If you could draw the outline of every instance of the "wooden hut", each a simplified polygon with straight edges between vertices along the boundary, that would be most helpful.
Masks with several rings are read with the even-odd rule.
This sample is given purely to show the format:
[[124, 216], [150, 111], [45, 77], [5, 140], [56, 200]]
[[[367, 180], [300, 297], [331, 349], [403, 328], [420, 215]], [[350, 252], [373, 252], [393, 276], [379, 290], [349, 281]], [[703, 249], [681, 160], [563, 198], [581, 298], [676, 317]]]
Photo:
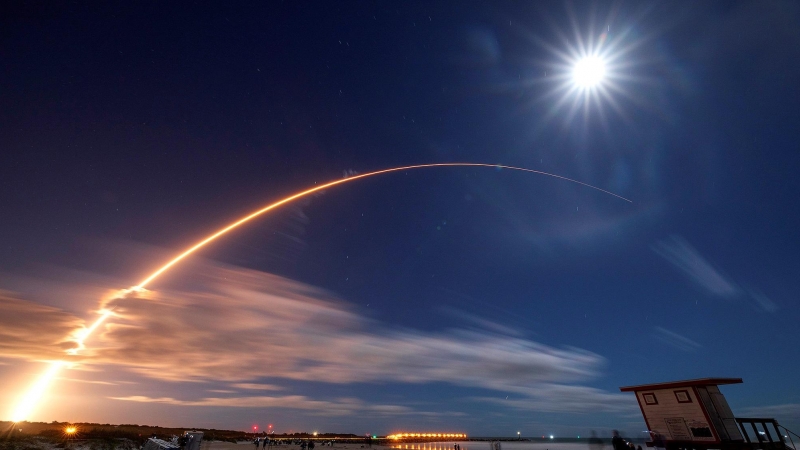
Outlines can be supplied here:
[[779, 425], [775, 419], [747, 418], [736, 418], [718, 386], [742, 383], [742, 378], [705, 378], [634, 386], [620, 387], [621, 392], [634, 392], [652, 439], [646, 445], [665, 448], [669, 450], [690, 449], [752, 450], [756, 449], [775, 450], [794, 450], [794, 445], [788, 445], [784, 437], [789, 431]]

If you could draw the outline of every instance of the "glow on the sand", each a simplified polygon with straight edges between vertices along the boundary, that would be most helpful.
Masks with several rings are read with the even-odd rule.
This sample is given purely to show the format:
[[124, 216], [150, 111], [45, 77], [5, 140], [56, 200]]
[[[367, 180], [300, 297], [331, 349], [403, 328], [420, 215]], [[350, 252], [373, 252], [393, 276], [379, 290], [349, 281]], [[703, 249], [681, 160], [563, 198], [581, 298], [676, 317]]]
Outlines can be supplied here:
[[[162, 274], [187, 257], [228, 232], [278, 207], [311, 194], [334, 186], [377, 175], [408, 170], [438, 167], [480, 167], [513, 170], [549, 176], [585, 186], [613, 196], [628, 202], [632, 201], [617, 194], [583, 182], [551, 173], [530, 169], [496, 164], [474, 163], [435, 163], [397, 167], [380, 170], [336, 180], [304, 190], [286, 197], [241, 218], [219, 230], [192, 246], [162, 266], [143, 280], [137, 285], [127, 290], [122, 291], [123, 293], [143, 291], [145, 287]], [[33, 411], [54, 377], [66, 363], [62, 361], [55, 361], [25, 395], [14, 412], [12, 420], [16, 422], [26, 420]], [[77, 340], [78, 347], [68, 350], [68, 354], [76, 354], [85, 347], [83, 342], [111, 315], [112, 311], [104, 311], [99, 319], [91, 326], [82, 331]]]

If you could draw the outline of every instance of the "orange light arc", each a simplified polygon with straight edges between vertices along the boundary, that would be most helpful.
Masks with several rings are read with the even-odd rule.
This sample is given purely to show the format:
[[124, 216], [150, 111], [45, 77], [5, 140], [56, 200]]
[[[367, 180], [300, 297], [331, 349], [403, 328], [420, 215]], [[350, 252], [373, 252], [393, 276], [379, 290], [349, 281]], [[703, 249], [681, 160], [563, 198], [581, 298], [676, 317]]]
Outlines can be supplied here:
[[332, 181], [294, 194], [271, 204], [248, 215], [221, 229], [189, 248], [157, 270], [132, 289], [142, 289], [163, 273], [179, 262], [224, 234], [256, 218], [273, 209], [313, 193], [341, 184], [347, 183], [355, 180], [398, 171], [437, 167], [488, 167], [521, 171], [554, 177], [588, 187], [632, 203], [632, 201], [617, 194], [583, 182], [551, 173], [530, 169], [496, 164], [474, 163], [435, 163], [405, 166], [380, 170]]

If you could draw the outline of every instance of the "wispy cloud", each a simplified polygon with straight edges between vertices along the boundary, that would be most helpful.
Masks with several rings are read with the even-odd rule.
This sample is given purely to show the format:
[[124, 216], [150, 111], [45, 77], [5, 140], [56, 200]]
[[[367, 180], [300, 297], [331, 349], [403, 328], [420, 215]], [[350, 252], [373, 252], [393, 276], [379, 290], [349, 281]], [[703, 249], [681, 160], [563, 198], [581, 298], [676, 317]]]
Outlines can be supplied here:
[[107, 385], [114, 386], [118, 385], [120, 383], [115, 383], [111, 382], [94, 380], [85, 380], [73, 378], [58, 377], [59, 380], [73, 382], [91, 384]]
[[471, 330], [451, 330], [439, 334], [398, 328], [369, 320], [352, 312], [349, 306], [320, 290], [277, 276], [240, 269], [206, 267], [197, 289], [191, 292], [151, 292], [144, 298], [118, 298], [103, 306], [114, 307], [119, 316], [106, 326], [99, 346], [86, 352], [87, 361], [121, 364], [149, 377], [171, 380], [217, 380], [246, 383], [251, 379], [284, 379], [336, 383], [377, 382], [446, 382], [466, 386], [506, 390], [537, 383], [573, 383], [595, 377], [604, 361], [599, 355], [578, 349], [558, 349], [524, 339]]
[[7, 292], [0, 291], [0, 353], [0, 357], [48, 360], [60, 359], [64, 357], [64, 351], [75, 346], [74, 340], [69, 337], [83, 326], [83, 320], [59, 309], [16, 298]]
[[[85, 369], [111, 364], [155, 380], [214, 382], [220, 391], [236, 390], [235, 398], [222, 395], [208, 398], [181, 400], [170, 397], [119, 397], [129, 401], [155, 402], [202, 406], [253, 406], [288, 405], [291, 401], [338, 410], [343, 406], [308, 403], [331, 401], [306, 399], [295, 396], [262, 396], [258, 391], [288, 390], [287, 380], [342, 384], [365, 383], [423, 383], [438, 382], [527, 396], [547, 410], [586, 410], [585, 404], [601, 405], [604, 395], [616, 396], [580, 386], [598, 376], [605, 361], [600, 355], [576, 348], [558, 348], [537, 343], [509, 330], [479, 320], [480, 327], [454, 328], [440, 332], [424, 332], [383, 323], [357, 315], [349, 305], [318, 289], [270, 274], [242, 269], [195, 263], [189, 290], [143, 292], [109, 300], [100, 307], [114, 308], [114, 315], [93, 335], [91, 345], [73, 360]], [[62, 311], [7, 297], [6, 302], [28, 312], [15, 320], [20, 335], [0, 343], [1, 355], [34, 360], [62, 356], [59, 342], [85, 322]], [[48, 314], [47, 333], [37, 333], [42, 311]], [[600, 399], [596, 402], [578, 401], [575, 392]]]
[[480, 397], [474, 399], [481, 401], [526, 411], [553, 412], [579, 412], [583, 413], [594, 412], [634, 413], [638, 411], [635, 405], [631, 403], [629, 396], [617, 393], [610, 393], [599, 389], [583, 386], [545, 383], [517, 390], [523, 396], [509, 399], [498, 397]]
[[779, 309], [777, 304], [761, 292], [755, 289], [749, 289], [748, 292], [750, 296], [753, 300], [757, 306], [766, 312], [774, 312]]
[[349, 398], [338, 399], [334, 401], [326, 401], [314, 400], [304, 396], [294, 395], [277, 397], [263, 396], [241, 397], [214, 397], [197, 400], [181, 400], [170, 397], [155, 398], [143, 396], [110, 397], [115, 400], [145, 403], [157, 403], [186, 406], [208, 406], [246, 408], [280, 408], [313, 411], [321, 415], [349, 415], [357, 412], [362, 413], [397, 415], [404, 415], [414, 412], [411, 408], [395, 405], [377, 405], [369, 404], [357, 399]]
[[655, 327], [655, 338], [664, 343], [680, 350], [688, 352], [692, 352], [701, 349], [702, 345], [686, 337], [674, 332], [661, 327]]
[[251, 390], [274, 391], [282, 390], [285, 389], [281, 386], [272, 384], [254, 383], [235, 383], [230, 385], [231, 387], [240, 389]]
[[800, 403], [786, 403], [788, 404], [769, 405], [763, 406], [749, 407], [741, 408], [740, 412], [742, 416], [753, 417], [764, 417], [791, 418], [793, 419], [800, 418]]
[[656, 253], [664, 258], [701, 287], [713, 295], [726, 298], [749, 297], [760, 310], [772, 313], [778, 310], [778, 305], [759, 290], [749, 288], [745, 290], [727, 277], [717, 268], [708, 261], [681, 236], [674, 235], [669, 238], [655, 243], [652, 248]]
[[652, 246], [653, 250], [668, 261], [703, 288], [713, 295], [729, 298], [740, 294], [740, 288], [726, 277], [708, 261], [682, 237], [674, 235], [668, 239], [657, 242]]
[[460, 327], [465, 327], [465, 324], [470, 324], [472, 328], [513, 336], [522, 336], [522, 333], [517, 329], [491, 321], [476, 315], [470, 314], [455, 308], [447, 307], [441, 308], [442, 312], [455, 318]]

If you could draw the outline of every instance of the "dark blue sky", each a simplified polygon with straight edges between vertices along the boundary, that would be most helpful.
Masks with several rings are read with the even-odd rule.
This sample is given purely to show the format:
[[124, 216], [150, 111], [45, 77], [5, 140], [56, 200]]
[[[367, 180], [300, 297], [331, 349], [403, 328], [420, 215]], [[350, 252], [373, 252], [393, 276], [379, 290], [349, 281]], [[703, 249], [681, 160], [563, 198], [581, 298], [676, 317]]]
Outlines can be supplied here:
[[[274, 422], [279, 430], [393, 431], [431, 426], [484, 435], [580, 434], [617, 427], [634, 434], [644, 428], [633, 395], [618, 394], [618, 386], [710, 376], [743, 377], [745, 385], [723, 388], [737, 415], [767, 415], [800, 429], [798, 306], [800, 157], [800, 9], [795, 2], [594, 3], [458, 2], [118, 3], [92, 4], [21, 2], [0, 11], [0, 272], [7, 319], [22, 326], [0, 353], [0, 375], [18, 387], [0, 394], [7, 404], [51, 355], [41, 332], [92, 322], [103, 290], [131, 286], [176, 252], [238, 216], [295, 191], [346, 175], [408, 164], [473, 161], [519, 166], [571, 177], [632, 199], [633, 203], [557, 179], [505, 170], [466, 168], [423, 169], [357, 181], [287, 207], [206, 248], [200, 257], [150, 288], [187, 317], [216, 318], [235, 329], [239, 315], [208, 311], [207, 299], [232, 297], [230, 309], [266, 301], [269, 306], [252, 313], [270, 330], [242, 322], [241, 329], [263, 353], [245, 366], [206, 370], [199, 361], [235, 359], [236, 351], [219, 344], [228, 331], [207, 323], [209, 343], [200, 350], [180, 338], [149, 343], [176, 348], [176, 357], [155, 363], [153, 354], [125, 360], [125, 352], [89, 353], [67, 390], [34, 418], [235, 427]], [[587, 100], [570, 89], [570, 51], [600, 40], [609, 59], [607, 82]], [[129, 350], [129, 338], [111, 324], [95, 346]], [[258, 296], [277, 287], [301, 296], [284, 305]], [[155, 310], [118, 318], [120, 323], [161, 314]], [[324, 309], [340, 319], [305, 320]], [[46, 311], [59, 326], [36, 318]], [[341, 360], [325, 359], [340, 350]]]

